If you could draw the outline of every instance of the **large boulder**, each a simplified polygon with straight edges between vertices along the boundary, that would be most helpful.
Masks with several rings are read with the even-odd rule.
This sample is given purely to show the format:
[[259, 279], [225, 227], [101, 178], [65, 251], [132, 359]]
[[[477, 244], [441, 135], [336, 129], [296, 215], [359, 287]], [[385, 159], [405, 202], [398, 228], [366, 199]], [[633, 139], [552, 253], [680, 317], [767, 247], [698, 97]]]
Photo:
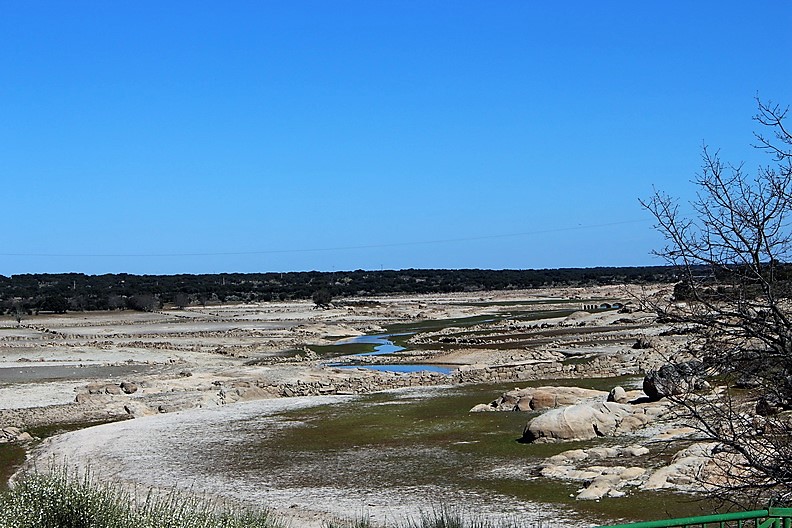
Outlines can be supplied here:
[[650, 400], [658, 400], [664, 397], [686, 394], [697, 391], [710, 389], [710, 385], [704, 378], [705, 370], [703, 364], [695, 359], [680, 363], [668, 364], [647, 373], [643, 381], [643, 391]]
[[609, 402], [624, 403], [628, 403], [629, 397], [626, 391], [620, 386], [617, 386], [612, 389], [608, 395], [607, 400]]
[[104, 405], [108, 403], [109, 399], [106, 395], [102, 394], [78, 393], [75, 398], [75, 402], [79, 404]]
[[602, 391], [572, 387], [532, 387], [523, 389], [517, 389], [505, 393], [500, 397], [488, 404], [479, 404], [472, 408], [470, 412], [497, 411], [538, 411], [580, 403], [587, 400], [602, 399], [608, 394]]
[[562, 440], [584, 440], [604, 436], [616, 436], [639, 429], [666, 411], [666, 405], [635, 405], [610, 402], [588, 402], [550, 410], [530, 421], [524, 431], [522, 440], [526, 442], [542, 442]]
[[523, 440], [528, 442], [562, 440], [582, 440], [594, 438], [601, 436], [614, 436], [619, 425], [624, 419], [633, 414], [629, 405], [607, 402], [578, 404], [551, 410], [539, 416], [531, 421], [524, 431]]

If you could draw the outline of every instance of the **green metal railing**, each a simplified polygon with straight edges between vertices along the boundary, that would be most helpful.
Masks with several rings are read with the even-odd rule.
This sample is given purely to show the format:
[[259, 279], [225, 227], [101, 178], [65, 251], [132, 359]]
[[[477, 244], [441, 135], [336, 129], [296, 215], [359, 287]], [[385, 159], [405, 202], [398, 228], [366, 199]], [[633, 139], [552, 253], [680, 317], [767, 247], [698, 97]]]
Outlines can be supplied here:
[[660, 521], [653, 521], [625, 524], [601, 526], [597, 528], [792, 528], [792, 508], [767, 508], [769, 509], [684, 518], [673, 519]]

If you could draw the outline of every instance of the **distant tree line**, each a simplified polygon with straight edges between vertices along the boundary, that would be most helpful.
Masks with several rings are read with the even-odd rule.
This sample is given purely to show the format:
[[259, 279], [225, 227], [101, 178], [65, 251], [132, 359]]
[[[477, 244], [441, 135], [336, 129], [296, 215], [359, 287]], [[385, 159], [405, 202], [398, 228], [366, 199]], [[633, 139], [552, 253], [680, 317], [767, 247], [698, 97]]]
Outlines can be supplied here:
[[165, 306], [179, 308], [194, 305], [282, 300], [318, 299], [325, 305], [329, 300], [358, 295], [466, 292], [538, 288], [553, 286], [597, 285], [627, 283], [673, 282], [677, 280], [671, 267], [600, 267], [529, 270], [435, 269], [411, 269], [394, 271], [302, 272], [283, 273], [148, 275], [115, 274], [89, 275], [75, 273], [61, 274], [24, 274], [7, 277], [0, 275], [0, 313], [8, 314], [129, 309], [145, 311], [157, 310]]

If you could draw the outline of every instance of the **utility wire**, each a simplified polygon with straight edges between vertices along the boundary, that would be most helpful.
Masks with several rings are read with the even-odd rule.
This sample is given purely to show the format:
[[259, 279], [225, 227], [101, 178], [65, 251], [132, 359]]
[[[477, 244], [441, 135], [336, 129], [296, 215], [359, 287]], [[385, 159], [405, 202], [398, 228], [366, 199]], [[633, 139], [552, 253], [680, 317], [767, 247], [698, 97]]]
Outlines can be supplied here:
[[340, 251], [428, 245], [519, 237], [532, 235], [583, 230], [629, 224], [645, 223], [650, 220], [627, 220], [600, 224], [580, 225], [576, 226], [515, 233], [488, 235], [421, 241], [387, 243], [319, 248], [283, 249], [225, 252], [146, 253], [108, 254], [22, 253], [0, 253], [1, 257], [36, 257], [59, 258], [160, 258], [179, 257], [230, 256], [299, 253]]

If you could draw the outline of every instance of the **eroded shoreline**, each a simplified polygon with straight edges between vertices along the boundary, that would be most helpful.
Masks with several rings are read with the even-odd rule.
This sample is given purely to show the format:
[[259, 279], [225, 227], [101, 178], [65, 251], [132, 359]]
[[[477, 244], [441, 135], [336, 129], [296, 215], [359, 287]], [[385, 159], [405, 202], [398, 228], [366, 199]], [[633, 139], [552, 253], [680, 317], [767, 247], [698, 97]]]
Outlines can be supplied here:
[[[98, 461], [113, 439], [128, 437], [133, 446], [144, 441], [132, 431], [143, 431], [144, 423], [163, 423], [195, 416], [198, 423], [211, 415], [235, 412], [258, 405], [272, 409], [291, 402], [350, 398], [389, 389], [481, 383], [527, 382], [531, 380], [613, 376], [638, 373], [655, 357], [632, 347], [637, 337], [657, 334], [661, 329], [648, 322], [648, 314], [612, 312], [545, 319], [531, 319], [539, 300], [552, 308], [548, 292], [512, 292], [484, 298], [480, 294], [367, 300], [330, 310], [315, 310], [307, 303], [208, 308], [157, 314], [121, 314], [123, 322], [114, 325], [112, 313], [38, 319], [35, 327], [47, 329], [37, 338], [29, 327], [12, 329], [1, 336], [3, 366], [65, 363], [107, 365], [110, 358], [118, 366], [147, 365], [153, 372], [136, 376], [4, 385], [0, 391], [25, 391], [26, 406], [2, 405], [0, 425], [30, 427], [72, 420], [142, 418], [47, 439], [35, 458], [40, 460], [68, 452], [75, 459], [91, 443], [73, 439], [109, 430], [106, 439], [83, 456]], [[382, 373], [363, 369], [335, 369], [320, 366], [326, 346], [345, 336], [381, 331], [387, 326], [420, 322], [439, 322], [412, 336], [413, 346], [398, 361], [440, 361], [461, 367], [451, 375]], [[590, 296], [622, 299], [630, 294], [616, 287], [592, 292], [580, 289], [556, 292], [567, 309], [571, 298], [579, 295], [581, 304]], [[464, 318], [498, 315], [498, 321], [458, 328], [452, 322]], [[47, 405], [46, 395], [54, 392], [60, 397], [77, 398], [78, 402]], [[130, 394], [113, 388], [125, 382], [136, 387]], [[288, 500], [287, 493], [269, 497], [283, 507]], [[309, 512], [311, 506], [304, 501], [297, 508]], [[342, 509], [348, 512], [353, 504], [347, 502]], [[161, 448], [163, 454], [176, 449]], [[361, 508], [367, 500], [358, 499]]]

